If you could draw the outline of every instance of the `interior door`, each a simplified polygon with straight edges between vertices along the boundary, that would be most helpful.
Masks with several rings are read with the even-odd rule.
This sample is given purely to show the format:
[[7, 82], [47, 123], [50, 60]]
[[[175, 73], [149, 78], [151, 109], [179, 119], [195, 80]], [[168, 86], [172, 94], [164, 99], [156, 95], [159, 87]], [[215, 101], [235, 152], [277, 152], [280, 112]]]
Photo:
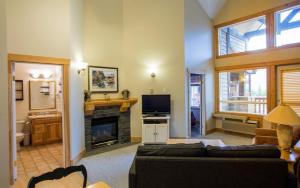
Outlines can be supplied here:
[[154, 143], [155, 141], [155, 124], [150, 124], [152, 125], [143, 125], [144, 127], [143, 126], [143, 131], [142, 142], [145, 143]]
[[11, 119], [11, 138], [12, 161], [13, 159], [12, 166], [12, 174], [13, 180], [14, 182], [17, 178], [17, 154], [16, 130], [16, 101], [15, 82], [15, 65], [16, 64], [12, 63], [10, 68], [11, 68], [11, 107], [11, 113], [10, 111], [11, 117], [10, 115]]
[[156, 127], [156, 142], [162, 143], [166, 143], [169, 137], [169, 133], [168, 130], [169, 132], [168, 125], [166, 124], [157, 124]]

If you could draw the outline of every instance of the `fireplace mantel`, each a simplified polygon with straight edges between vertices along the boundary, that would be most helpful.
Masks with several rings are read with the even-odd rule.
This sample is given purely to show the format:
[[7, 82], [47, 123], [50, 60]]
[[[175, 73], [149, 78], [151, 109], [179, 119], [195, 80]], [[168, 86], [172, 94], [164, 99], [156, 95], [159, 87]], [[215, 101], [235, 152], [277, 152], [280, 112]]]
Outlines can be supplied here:
[[85, 103], [85, 115], [89, 115], [93, 114], [94, 111], [97, 106], [120, 106], [120, 112], [126, 112], [130, 106], [131, 106], [137, 102], [139, 100], [136, 98], [130, 98], [126, 100], [126, 99], [117, 98], [115, 99], [108, 99], [110, 100], [100, 99], [93, 100], [86, 102]]

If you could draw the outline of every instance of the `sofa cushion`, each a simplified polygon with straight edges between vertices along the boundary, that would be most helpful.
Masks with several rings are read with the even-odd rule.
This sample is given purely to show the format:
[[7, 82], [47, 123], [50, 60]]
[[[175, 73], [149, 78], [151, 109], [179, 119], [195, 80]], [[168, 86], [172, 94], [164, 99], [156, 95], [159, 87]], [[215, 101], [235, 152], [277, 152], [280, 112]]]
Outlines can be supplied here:
[[200, 143], [190, 144], [173, 144], [147, 145], [139, 146], [137, 150], [137, 156], [164, 156], [183, 157], [192, 157], [205, 156], [206, 152], [206, 150], [205, 146], [201, 141]]
[[281, 154], [279, 149], [276, 146], [272, 145], [246, 145], [242, 146], [227, 146], [223, 147], [213, 146], [207, 146], [207, 156], [212, 157], [228, 157], [249, 158], [279, 158]]

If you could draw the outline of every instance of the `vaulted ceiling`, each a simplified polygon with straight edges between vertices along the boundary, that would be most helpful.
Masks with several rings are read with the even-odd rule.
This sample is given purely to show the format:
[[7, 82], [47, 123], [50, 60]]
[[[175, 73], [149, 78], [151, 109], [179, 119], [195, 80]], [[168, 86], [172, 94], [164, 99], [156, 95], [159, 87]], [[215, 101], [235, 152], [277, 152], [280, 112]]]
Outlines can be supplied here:
[[198, 2], [199, 2], [201, 6], [207, 14], [209, 18], [213, 20], [217, 15], [222, 8], [225, 4], [227, 0], [198, 0]]

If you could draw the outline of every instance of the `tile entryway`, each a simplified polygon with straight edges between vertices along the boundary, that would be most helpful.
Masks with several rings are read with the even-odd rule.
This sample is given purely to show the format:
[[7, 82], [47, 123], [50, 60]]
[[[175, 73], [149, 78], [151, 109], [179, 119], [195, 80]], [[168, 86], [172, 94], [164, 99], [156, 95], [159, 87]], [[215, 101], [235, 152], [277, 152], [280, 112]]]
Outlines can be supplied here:
[[37, 176], [43, 174], [43, 173], [51, 171], [59, 167], [63, 167], [63, 145], [60, 143], [57, 143], [53, 144], [38, 146], [34, 146], [22, 147], [22, 148], [17, 154], [17, 171], [18, 175], [17, 179], [29, 179], [33, 176]]

